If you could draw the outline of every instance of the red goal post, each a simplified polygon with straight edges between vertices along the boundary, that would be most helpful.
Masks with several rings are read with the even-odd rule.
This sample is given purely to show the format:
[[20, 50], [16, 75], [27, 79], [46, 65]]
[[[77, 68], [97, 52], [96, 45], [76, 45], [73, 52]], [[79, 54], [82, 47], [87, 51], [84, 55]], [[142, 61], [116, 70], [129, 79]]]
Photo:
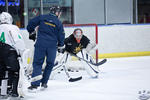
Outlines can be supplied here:
[[[96, 24], [65, 24], [64, 27], [65, 33], [67, 38], [70, 34], [72, 34], [74, 30], [74, 29], [79, 28], [81, 28], [83, 30], [83, 34], [89, 38], [91, 42], [95, 42], [98, 46], [98, 25]], [[94, 53], [94, 57], [96, 61], [97, 63], [98, 61], [98, 50], [94, 51], [93, 55]]]

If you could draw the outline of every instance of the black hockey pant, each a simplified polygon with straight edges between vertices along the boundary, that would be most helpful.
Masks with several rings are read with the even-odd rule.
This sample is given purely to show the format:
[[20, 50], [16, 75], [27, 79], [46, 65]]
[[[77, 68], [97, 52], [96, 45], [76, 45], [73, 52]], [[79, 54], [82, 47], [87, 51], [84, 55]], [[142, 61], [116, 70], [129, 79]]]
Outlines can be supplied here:
[[0, 79], [1, 81], [4, 77], [5, 79], [5, 72], [7, 69], [8, 73], [8, 77], [9, 81], [12, 86], [12, 93], [14, 94], [18, 94], [17, 90], [19, 78], [19, 70], [20, 68], [18, 58], [17, 60], [18, 56], [16, 50], [7, 44], [0, 42]]

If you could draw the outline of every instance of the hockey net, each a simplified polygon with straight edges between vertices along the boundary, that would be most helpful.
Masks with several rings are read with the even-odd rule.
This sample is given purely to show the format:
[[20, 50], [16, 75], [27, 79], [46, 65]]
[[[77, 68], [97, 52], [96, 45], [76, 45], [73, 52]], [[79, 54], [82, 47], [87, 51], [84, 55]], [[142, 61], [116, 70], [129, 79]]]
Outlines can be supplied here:
[[[88, 37], [90, 40], [90, 42], [98, 44], [98, 28], [97, 24], [68, 24], [70, 25], [65, 25], [64, 28], [66, 36], [67, 37], [73, 33], [74, 29], [78, 28], [82, 29], [84, 35]], [[67, 67], [75, 69], [84, 69], [82, 64], [79, 62], [81, 61], [79, 61], [74, 57], [73, 56], [71, 62], [66, 62], [71, 64], [66, 64], [70, 66], [67, 66]], [[96, 63], [97, 61], [98, 63], [98, 50], [91, 50], [90, 55], [92, 55]]]

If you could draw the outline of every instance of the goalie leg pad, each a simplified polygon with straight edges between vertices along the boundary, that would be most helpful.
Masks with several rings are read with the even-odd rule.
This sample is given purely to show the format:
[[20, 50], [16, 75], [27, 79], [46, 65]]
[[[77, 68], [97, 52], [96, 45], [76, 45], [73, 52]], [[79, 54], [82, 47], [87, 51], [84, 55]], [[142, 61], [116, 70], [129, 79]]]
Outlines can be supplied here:
[[93, 67], [96, 67], [90, 64], [85, 62], [86, 61], [81, 61], [84, 66], [85, 69], [89, 76], [91, 76], [93, 78], [97, 78], [99, 73], [99, 72], [94, 70]]
[[6, 96], [7, 95], [7, 91], [8, 79], [8, 71], [5, 71], [5, 77], [6, 79], [1, 80], [1, 93], [0, 91], [1, 95]]
[[[86, 61], [81, 60], [81, 61], [85, 68], [88, 74], [93, 78], [98, 77], [99, 71], [98, 67], [86, 62]], [[93, 57], [88, 54], [85, 50], [81, 50], [83, 51], [79, 52], [81, 57], [90, 62], [94, 62], [94, 61]]]

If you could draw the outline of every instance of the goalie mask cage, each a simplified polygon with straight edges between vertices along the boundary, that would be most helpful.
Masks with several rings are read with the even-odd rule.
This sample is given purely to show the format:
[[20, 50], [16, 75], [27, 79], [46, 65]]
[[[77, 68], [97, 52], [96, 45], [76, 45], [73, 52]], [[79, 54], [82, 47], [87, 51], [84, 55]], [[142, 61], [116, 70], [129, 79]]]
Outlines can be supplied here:
[[[79, 28], [81, 28], [83, 32], [83, 34], [89, 38], [91, 43], [96, 43], [98, 46], [98, 25], [96, 24], [70, 24], [68, 25], [64, 25], [64, 28], [66, 36], [67, 37], [73, 33], [74, 29]], [[98, 50], [93, 50], [92, 49], [91, 54], [95, 60], [95, 62], [98, 62]]]

